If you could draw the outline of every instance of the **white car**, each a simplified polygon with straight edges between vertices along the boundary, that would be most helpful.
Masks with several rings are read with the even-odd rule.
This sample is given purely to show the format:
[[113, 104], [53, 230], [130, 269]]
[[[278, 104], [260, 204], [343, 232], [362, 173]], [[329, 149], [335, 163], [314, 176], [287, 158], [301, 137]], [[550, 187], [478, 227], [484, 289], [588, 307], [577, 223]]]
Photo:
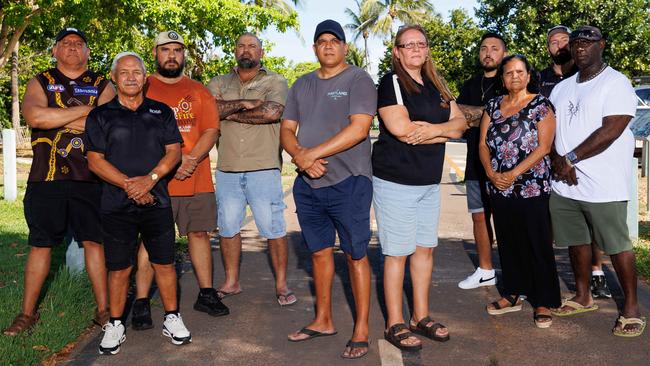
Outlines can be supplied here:
[[641, 108], [650, 108], [650, 85], [642, 85], [637, 87], [636, 86], [635, 91], [637, 96], [638, 102], [638, 107]]

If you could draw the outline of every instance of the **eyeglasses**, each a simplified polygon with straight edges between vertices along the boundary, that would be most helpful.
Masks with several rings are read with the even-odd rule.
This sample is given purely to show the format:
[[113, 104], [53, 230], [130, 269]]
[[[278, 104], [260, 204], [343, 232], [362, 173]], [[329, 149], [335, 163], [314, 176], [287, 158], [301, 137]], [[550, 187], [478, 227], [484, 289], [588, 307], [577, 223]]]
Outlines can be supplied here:
[[428, 47], [428, 43], [426, 42], [411, 42], [409, 43], [395, 45], [399, 48], [407, 49], [422, 48], [426, 48]]

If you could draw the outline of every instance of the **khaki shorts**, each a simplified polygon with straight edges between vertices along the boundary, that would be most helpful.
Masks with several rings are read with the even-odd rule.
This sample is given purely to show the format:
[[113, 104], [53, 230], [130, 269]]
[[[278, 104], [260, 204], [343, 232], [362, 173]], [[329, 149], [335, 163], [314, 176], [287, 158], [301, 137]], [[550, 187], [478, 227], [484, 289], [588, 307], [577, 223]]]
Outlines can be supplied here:
[[611, 255], [633, 250], [632, 243], [630, 239], [626, 221], [627, 215], [627, 201], [593, 203], [566, 198], [552, 192], [549, 204], [551, 215], [555, 244], [559, 247], [567, 247], [594, 243], [607, 254]]
[[216, 201], [214, 192], [207, 192], [205, 193], [198, 193], [193, 196], [183, 196], [171, 197], [174, 220], [181, 236], [185, 236], [190, 232], [210, 232], [216, 229]]

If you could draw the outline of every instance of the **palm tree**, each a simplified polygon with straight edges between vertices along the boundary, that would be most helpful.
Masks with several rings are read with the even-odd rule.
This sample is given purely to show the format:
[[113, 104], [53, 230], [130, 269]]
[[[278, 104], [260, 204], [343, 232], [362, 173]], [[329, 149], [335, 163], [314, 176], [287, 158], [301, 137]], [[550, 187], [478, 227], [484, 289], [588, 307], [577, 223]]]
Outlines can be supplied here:
[[303, 4], [305, 0], [293, 0], [289, 2], [282, 0], [242, 0], [242, 3], [252, 5], [263, 7], [267, 7], [274, 8], [286, 14], [289, 14], [295, 11], [295, 10], [290, 3], [297, 7]]
[[353, 32], [353, 40], [356, 41], [361, 36], [364, 40], [364, 65], [369, 67], [369, 58], [367, 42], [370, 34], [370, 31], [373, 25], [373, 21], [377, 18], [382, 10], [380, 6], [374, 6], [364, 7], [366, 0], [363, 1], [355, 0], [357, 7], [357, 12], [349, 8], [344, 9], [346, 14], [351, 20], [351, 23], [345, 25], [345, 27]]
[[373, 20], [372, 32], [379, 35], [389, 36], [393, 34], [393, 27], [398, 20], [405, 24], [421, 24], [425, 22], [433, 11], [433, 7], [429, 0], [364, 0], [362, 6], [362, 10], [370, 11], [370, 9], [377, 7], [381, 9], [378, 15]]
[[366, 55], [359, 50], [354, 44], [349, 44], [348, 52], [346, 56], [346, 63], [365, 69], [368, 67]]

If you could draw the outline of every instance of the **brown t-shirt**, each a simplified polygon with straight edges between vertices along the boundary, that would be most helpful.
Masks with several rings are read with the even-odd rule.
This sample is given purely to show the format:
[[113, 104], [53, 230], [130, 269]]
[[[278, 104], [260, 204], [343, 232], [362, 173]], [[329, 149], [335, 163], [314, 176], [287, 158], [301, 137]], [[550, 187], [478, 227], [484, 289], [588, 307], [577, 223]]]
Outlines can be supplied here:
[[[253, 125], [224, 120], [221, 123], [221, 133], [218, 145], [218, 159], [217, 168], [222, 171], [229, 172], [239, 172], [281, 168], [280, 129], [279, 120], [275, 123], [260, 125]], [[284, 105], [286, 100], [288, 89], [287, 83], [283, 76], [261, 68], [257, 74], [249, 81], [242, 83], [235, 69], [228, 74], [214, 77], [208, 85], [209, 90], [217, 99], [224, 100], [255, 99], [274, 102]]]
[[[166, 104], [173, 110], [183, 140], [182, 149], [182, 154], [189, 154], [195, 146], [204, 131], [210, 128], [218, 128], [217, 116], [218, 112], [214, 98], [208, 89], [200, 83], [185, 77], [175, 84], [168, 84], [161, 81], [154, 76], [149, 76], [146, 96], [150, 98]], [[211, 173], [209, 156], [205, 157], [199, 164], [191, 176], [185, 180], [171, 179], [168, 186], [170, 196], [192, 196], [197, 193], [214, 192], [214, 187]]]
[[[30, 182], [35, 182], [61, 180], [67, 180], [97, 182], [97, 178], [89, 171], [84, 153], [84, 133], [64, 127], [51, 129], [32, 129], [31, 136], [33, 155], [33, 160], [28, 180]], [[88, 70], [75, 79], [70, 79], [57, 69], [53, 68], [37, 74], [36, 78], [41, 85], [46, 95], [48, 102], [48, 107], [57, 108], [66, 108], [75, 106], [86, 105], [96, 106], [99, 97], [108, 83], [104, 77]]]

